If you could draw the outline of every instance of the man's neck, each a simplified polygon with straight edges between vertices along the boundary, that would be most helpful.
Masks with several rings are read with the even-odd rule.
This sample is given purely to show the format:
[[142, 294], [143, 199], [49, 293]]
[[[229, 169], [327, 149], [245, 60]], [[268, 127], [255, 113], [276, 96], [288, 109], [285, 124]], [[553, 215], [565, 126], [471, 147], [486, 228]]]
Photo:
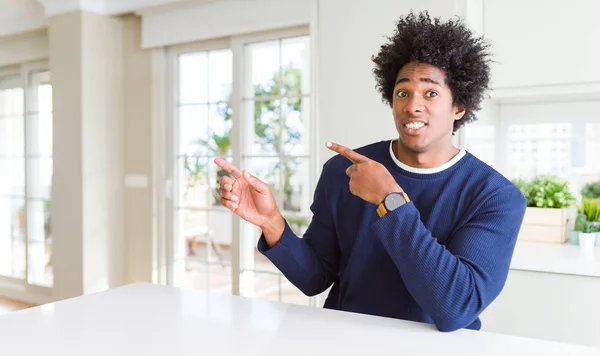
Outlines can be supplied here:
[[394, 154], [399, 161], [413, 168], [435, 168], [441, 166], [449, 161], [457, 155], [460, 151], [459, 149], [450, 144], [446, 146], [429, 150], [421, 153], [417, 153], [410, 150], [401, 144], [399, 140], [395, 140], [392, 144], [392, 149]]

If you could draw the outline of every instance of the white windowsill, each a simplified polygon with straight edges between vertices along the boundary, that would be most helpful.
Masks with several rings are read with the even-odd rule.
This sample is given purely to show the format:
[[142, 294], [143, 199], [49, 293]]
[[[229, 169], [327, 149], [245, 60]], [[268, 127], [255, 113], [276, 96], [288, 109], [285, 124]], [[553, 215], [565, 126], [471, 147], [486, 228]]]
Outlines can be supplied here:
[[595, 247], [593, 254], [582, 253], [579, 246], [567, 244], [552, 244], [528, 242], [518, 242], [515, 249], [511, 265], [511, 270], [518, 270], [539, 272], [565, 274], [585, 276], [600, 277], [600, 247]]

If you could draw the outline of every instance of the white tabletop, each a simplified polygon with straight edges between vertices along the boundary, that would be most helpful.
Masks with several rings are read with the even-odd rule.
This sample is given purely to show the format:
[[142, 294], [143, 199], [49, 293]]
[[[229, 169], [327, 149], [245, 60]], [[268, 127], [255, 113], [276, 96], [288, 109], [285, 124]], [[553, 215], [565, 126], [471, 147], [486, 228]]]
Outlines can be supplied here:
[[519, 242], [516, 246], [511, 264], [511, 269], [536, 272], [554, 273], [596, 277], [600, 277], [600, 247], [595, 247], [592, 252], [582, 251], [578, 245], [562, 244], [554, 244], [534, 242]]
[[0, 349], [2, 355], [65, 355], [108, 356], [119, 355], [168, 356], [189, 355], [322, 355], [345, 356], [374, 354], [379, 355], [442, 355], [446, 356], [493, 355], [600, 355], [600, 350], [569, 345], [467, 330], [445, 333], [439, 332], [431, 325], [309, 307], [304, 307], [230, 296], [208, 294], [149, 284], [136, 284], [100, 293], [63, 301], [0, 316]]

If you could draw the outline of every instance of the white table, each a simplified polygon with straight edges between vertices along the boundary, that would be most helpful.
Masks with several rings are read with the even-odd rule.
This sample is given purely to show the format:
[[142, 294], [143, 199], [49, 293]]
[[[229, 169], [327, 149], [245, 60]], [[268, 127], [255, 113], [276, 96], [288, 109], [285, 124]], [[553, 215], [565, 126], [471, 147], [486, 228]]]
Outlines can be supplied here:
[[2, 355], [88, 355], [112, 356], [117, 355], [169, 356], [184, 355], [323, 355], [344, 356], [373, 354], [378, 355], [442, 355], [446, 356], [493, 355], [581, 355], [600, 355], [600, 350], [569, 345], [467, 330], [445, 333], [439, 332], [431, 325], [343, 312], [275, 303], [226, 295], [217, 295], [148, 284], [136, 284], [100, 293], [72, 299], [0, 316], [0, 349]]

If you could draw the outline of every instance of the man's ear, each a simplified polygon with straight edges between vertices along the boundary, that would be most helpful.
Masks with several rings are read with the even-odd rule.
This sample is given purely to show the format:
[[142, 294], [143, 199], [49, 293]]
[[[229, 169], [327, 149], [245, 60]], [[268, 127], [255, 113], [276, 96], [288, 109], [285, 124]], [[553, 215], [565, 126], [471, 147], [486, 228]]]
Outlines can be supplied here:
[[455, 119], [453, 120], [457, 121], [461, 119], [465, 114], [465, 109], [461, 107], [455, 106], [453, 108]]

